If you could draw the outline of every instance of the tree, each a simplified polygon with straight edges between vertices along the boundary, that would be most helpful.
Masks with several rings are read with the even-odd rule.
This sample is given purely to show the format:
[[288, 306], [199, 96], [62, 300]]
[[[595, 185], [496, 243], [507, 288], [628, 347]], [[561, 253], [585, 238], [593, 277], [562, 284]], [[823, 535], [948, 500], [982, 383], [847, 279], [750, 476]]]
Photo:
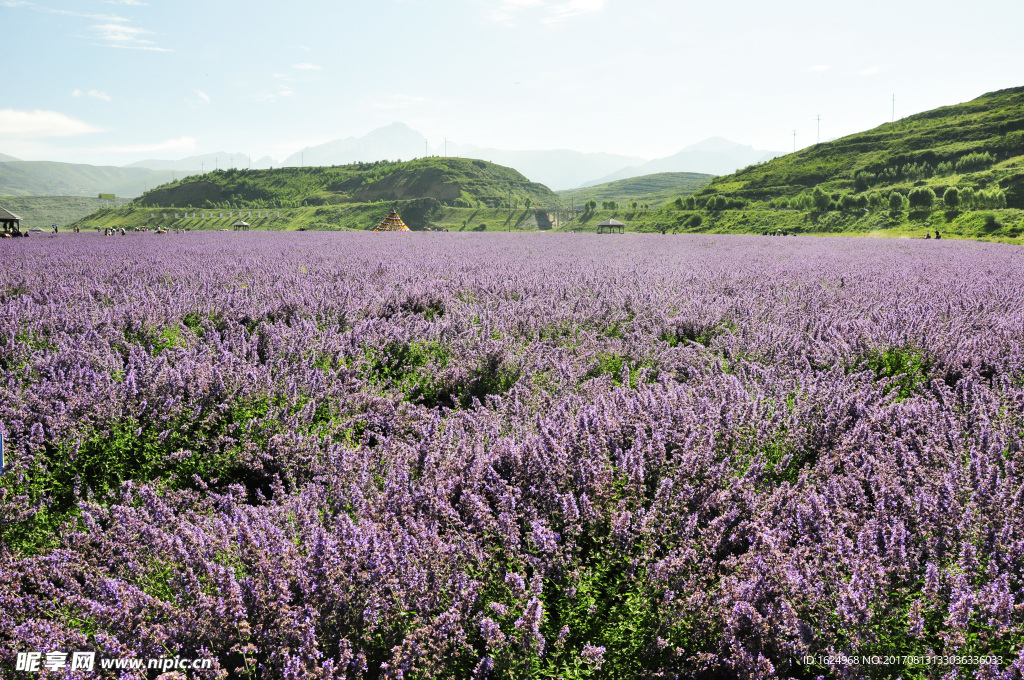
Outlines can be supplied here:
[[812, 194], [813, 205], [815, 212], [825, 212], [829, 210], [832, 204], [832, 200], [830, 196], [822, 190], [820, 186], [816, 186]]
[[909, 202], [912, 209], [923, 210], [931, 210], [936, 200], [936, 196], [933, 190], [929, 187], [919, 187], [912, 190], [908, 195]]
[[709, 211], [717, 211], [725, 209], [727, 206], [727, 200], [722, 196], [714, 195], [708, 199], [705, 207]]
[[960, 202], [959, 190], [955, 187], [948, 187], [943, 195], [943, 202], [948, 210], [957, 210]]
[[902, 194], [894, 190], [890, 195], [889, 200], [889, 208], [892, 213], [898, 213], [903, 211], [905, 198]]
[[974, 207], [975, 201], [975, 190], [971, 187], [965, 187], [959, 191], [959, 203], [962, 209], [968, 210]]

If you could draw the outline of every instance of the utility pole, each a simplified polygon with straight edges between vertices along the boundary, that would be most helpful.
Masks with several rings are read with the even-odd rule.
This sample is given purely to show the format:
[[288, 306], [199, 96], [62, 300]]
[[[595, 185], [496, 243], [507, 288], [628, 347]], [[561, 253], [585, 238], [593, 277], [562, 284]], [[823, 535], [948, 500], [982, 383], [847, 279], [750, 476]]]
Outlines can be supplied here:
[[230, 158], [230, 162], [231, 168], [232, 168], [236, 167], [234, 166], [233, 155], [231, 155]]
[[796, 149], [796, 135], [797, 133], [795, 129], [793, 132], [793, 140], [794, 138], [793, 146], [793, 150], [795, 153]]
[[429, 141], [425, 139], [425, 158], [429, 156]]
[[201, 174], [205, 174], [205, 162], [201, 162]]
[[301, 166], [304, 167], [304, 152], [305, 151], [301, 152]]
[[508, 205], [509, 211], [509, 227], [508, 231], [511, 232], [512, 220], [512, 198], [511, 200], [512, 193], [510, 188], [509, 193]]
[[895, 95], [893, 92], [892, 99], [892, 117], [891, 124], [894, 124], [894, 120], [895, 102]]
[[817, 116], [817, 142], [815, 143], [820, 143], [820, 121], [821, 117], [819, 113]]
[[446, 145], [447, 141], [445, 136], [444, 141], [444, 154], [445, 158], [447, 158]]

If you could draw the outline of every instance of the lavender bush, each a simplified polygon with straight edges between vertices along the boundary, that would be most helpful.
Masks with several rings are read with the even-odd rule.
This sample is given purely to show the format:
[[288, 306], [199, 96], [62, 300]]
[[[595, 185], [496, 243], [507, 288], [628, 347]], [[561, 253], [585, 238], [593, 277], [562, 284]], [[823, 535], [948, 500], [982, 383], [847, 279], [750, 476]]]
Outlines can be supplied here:
[[[187, 673], [195, 678], [813, 678], [818, 677], [1021, 678], [1024, 660], [1024, 250], [976, 243], [734, 237], [622, 237], [407, 234], [189, 234], [158, 237], [28, 239], [3, 244], [0, 289], [0, 415], [9, 463], [0, 482], [0, 676], [13, 678], [19, 651], [80, 650], [115, 658], [180, 656], [214, 659], [213, 669]], [[943, 656], [950, 660], [893, 665], [829, 664], [823, 656]], [[43, 671], [37, 677], [155, 677], [155, 671]]]

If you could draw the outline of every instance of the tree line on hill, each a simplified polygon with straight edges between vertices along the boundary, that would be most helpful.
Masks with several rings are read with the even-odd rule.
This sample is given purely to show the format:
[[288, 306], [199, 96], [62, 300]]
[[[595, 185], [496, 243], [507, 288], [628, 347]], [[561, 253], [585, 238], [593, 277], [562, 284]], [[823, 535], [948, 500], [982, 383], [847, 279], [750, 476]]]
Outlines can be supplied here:
[[[930, 187], [916, 187], [906, 192], [896, 189], [888, 192], [880, 191], [857, 195], [840, 192], [826, 192], [820, 186], [791, 198], [772, 199], [762, 206], [771, 209], [790, 209], [816, 213], [833, 211], [856, 212], [886, 210], [895, 213], [911, 211], [929, 211], [939, 208], [949, 210], [1002, 209], [1008, 207], [1005, 192], [997, 187], [979, 190], [969, 187], [950, 186], [943, 191], [941, 197]], [[705, 210], [709, 212], [742, 209], [755, 206], [750, 201], [713, 194], [709, 196], [677, 198], [673, 204], [677, 210]]]
[[996, 158], [990, 153], [986, 152], [973, 152], [954, 160], [950, 159], [938, 163], [934, 167], [926, 161], [886, 167], [877, 172], [862, 170], [855, 172], [853, 178], [855, 190], [859, 192], [865, 191], [870, 187], [879, 184], [890, 184], [901, 180], [917, 181], [935, 176], [941, 177], [985, 170], [996, 162]]
[[[649, 203], [642, 203], [637, 201], [633, 201], [621, 204], [615, 200], [609, 200], [607, 201], [602, 201], [600, 205], [602, 210], [611, 211], [622, 209], [629, 209], [635, 212], [641, 211], [646, 213], [650, 208]], [[584, 209], [586, 213], [596, 212], [598, 205], [598, 201], [591, 199], [584, 204]]]

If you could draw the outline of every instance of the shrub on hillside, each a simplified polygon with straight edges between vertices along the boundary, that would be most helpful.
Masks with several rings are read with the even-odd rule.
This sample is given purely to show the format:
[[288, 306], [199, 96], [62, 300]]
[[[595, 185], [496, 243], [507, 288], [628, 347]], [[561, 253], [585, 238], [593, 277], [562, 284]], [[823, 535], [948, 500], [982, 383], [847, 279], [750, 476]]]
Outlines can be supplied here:
[[947, 209], [952, 210], [958, 209], [960, 202], [960, 197], [958, 187], [948, 187], [943, 195], [943, 202]]
[[955, 168], [958, 173], [972, 172], [986, 169], [995, 163], [995, 158], [988, 152], [982, 152], [980, 153], [974, 152], [961, 157], [956, 163]]
[[908, 195], [909, 204], [912, 209], [919, 210], [931, 210], [936, 200], [936, 193], [929, 187], [919, 187], [910, 191]]

